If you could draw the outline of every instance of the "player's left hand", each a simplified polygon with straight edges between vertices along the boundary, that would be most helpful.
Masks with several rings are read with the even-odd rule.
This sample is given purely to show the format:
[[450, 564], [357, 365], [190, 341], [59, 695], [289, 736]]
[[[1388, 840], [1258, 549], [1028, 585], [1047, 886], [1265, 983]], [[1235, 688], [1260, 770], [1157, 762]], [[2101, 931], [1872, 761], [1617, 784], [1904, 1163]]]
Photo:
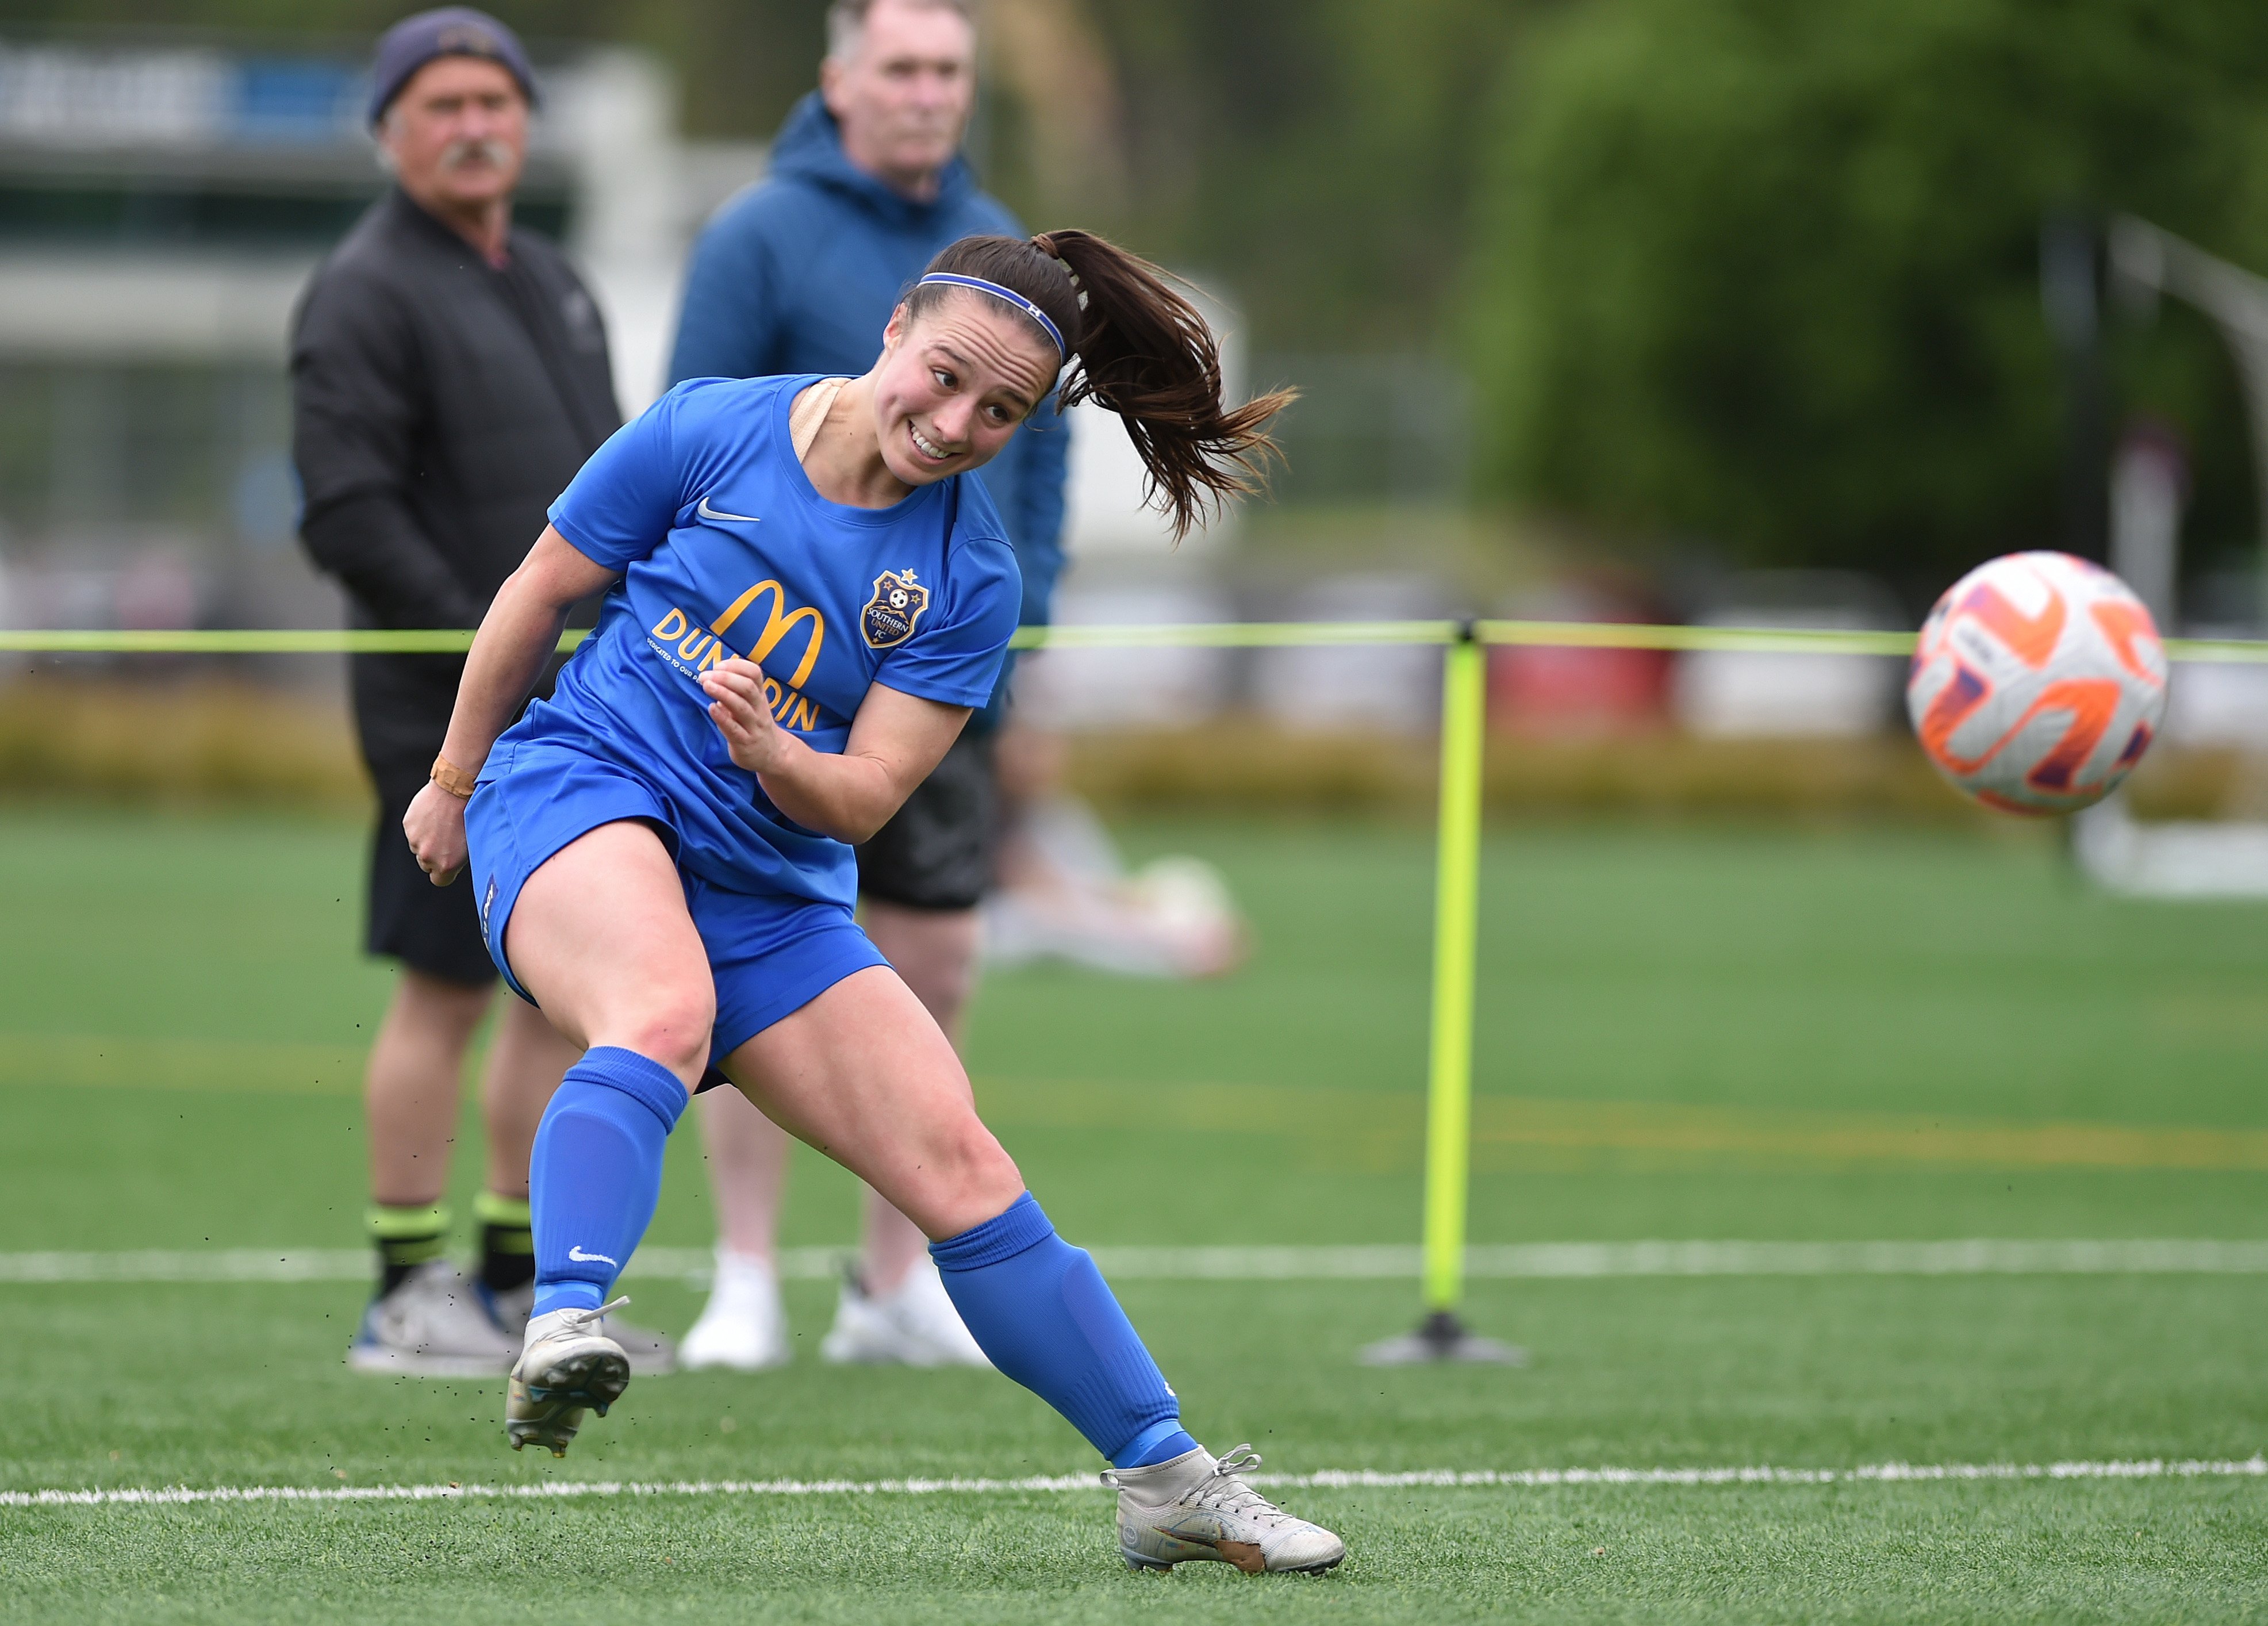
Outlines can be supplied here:
[[779, 726], [765, 699], [763, 673], [755, 663], [735, 656], [703, 673], [699, 681], [711, 701], [708, 712], [724, 737], [733, 762], [745, 770], [762, 775], [774, 767], [789, 736]]

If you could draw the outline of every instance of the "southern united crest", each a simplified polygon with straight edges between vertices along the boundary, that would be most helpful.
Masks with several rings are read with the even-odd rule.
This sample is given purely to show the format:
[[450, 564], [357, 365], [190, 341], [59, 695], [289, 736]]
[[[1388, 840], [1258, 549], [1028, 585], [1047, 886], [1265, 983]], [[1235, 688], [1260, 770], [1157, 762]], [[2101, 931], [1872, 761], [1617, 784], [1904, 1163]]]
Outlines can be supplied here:
[[929, 604], [929, 588], [917, 584], [915, 570], [886, 571], [874, 579], [874, 593], [863, 609], [860, 624], [863, 636], [870, 647], [879, 650], [893, 648], [912, 636], [919, 618]]

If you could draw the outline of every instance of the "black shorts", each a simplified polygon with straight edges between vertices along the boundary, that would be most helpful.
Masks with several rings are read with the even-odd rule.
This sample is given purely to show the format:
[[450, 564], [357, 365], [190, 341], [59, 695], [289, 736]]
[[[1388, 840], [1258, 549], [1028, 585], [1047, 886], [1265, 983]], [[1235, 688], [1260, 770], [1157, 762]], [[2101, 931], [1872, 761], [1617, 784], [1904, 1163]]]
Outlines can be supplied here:
[[914, 909], [944, 912], [973, 909], [990, 886], [998, 802], [993, 734], [964, 732], [926, 781], [917, 788], [896, 814], [873, 837], [856, 849], [861, 894], [867, 898]]
[[419, 867], [402, 832], [401, 821], [409, 802], [425, 782], [422, 776], [414, 784], [383, 787], [370, 865], [365, 947], [370, 953], [395, 959], [420, 973], [468, 986], [487, 987], [497, 978], [478, 920], [473, 886], [462, 873], [451, 886], [438, 888]]
[[436, 887], [418, 866], [401, 828], [409, 803], [424, 786], [446, 729], [463, 661], [456, 657], [357, 657], [350, 665], [358, 739], [379, 793], [379, 807], [369, 866], [365, 948], [423, 974], [467, 986], [489, 987], [497, 977], [482, 934], [471, 883], [462, 876], [448, 887]]

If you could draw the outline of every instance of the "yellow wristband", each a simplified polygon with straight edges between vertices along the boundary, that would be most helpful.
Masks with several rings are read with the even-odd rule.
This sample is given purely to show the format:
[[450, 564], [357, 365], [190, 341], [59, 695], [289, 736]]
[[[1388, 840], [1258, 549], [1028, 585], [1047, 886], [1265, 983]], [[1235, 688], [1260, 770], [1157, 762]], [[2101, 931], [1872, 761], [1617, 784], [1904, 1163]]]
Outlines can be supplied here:
[[445, 791], [460, 798], [469, 798], [476, 788], [477, 776], [452, 764], [445, 756], [436, 756], [430, 773], [431, 781]]

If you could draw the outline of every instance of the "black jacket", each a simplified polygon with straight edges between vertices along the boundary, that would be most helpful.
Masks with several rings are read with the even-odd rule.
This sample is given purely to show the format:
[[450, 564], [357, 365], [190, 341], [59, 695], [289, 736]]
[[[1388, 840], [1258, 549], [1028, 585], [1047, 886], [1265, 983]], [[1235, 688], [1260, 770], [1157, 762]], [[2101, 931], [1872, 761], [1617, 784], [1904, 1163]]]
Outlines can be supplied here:
[[[472, 628], [543, 528], [547, 507], [618, 423], [603, 325], [594, 303], [559, 250], [539, 235], [514, 230], [505, 269], [494, 269], [465, 239], [394, 189], [369, 210], [316, 273], [294, 314], [292, 352], [294, 459], [304, 493], [303, 541], [318, 565], [346, 585], [357, 628]], [[356, 656], [351, 666], [357, 717], [365, 754], [385, 793], [391, 780], [420, 784], [445, 732], [462, 663], [460, 657]]]

